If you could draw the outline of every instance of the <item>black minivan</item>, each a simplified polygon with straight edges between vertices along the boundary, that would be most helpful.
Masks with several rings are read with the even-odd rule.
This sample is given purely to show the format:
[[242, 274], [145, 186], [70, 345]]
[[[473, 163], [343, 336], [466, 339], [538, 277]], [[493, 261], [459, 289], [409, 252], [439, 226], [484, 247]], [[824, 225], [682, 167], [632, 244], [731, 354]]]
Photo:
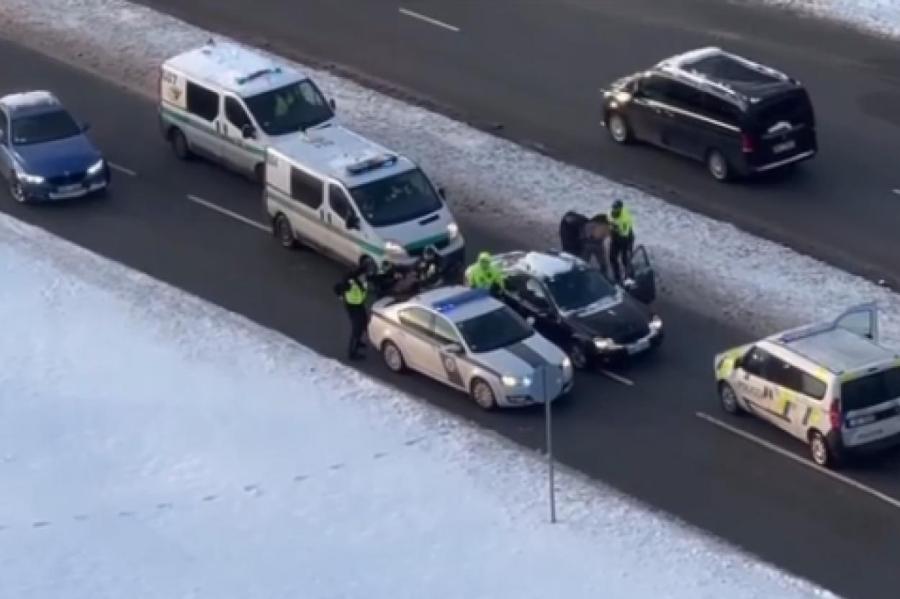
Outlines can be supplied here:
[[645, 71], [618, 80], [604, 93], [602, 122], [615, 142], [623, 144], [633, 141], [646, 142], [704, 162], [714, 179], [723, 181], [778, 169], [812, 158], [818, 151], [814, 112], [807, 90], [797, 81], [778, 71], [716, 48], [703, 48], [670, 58]]

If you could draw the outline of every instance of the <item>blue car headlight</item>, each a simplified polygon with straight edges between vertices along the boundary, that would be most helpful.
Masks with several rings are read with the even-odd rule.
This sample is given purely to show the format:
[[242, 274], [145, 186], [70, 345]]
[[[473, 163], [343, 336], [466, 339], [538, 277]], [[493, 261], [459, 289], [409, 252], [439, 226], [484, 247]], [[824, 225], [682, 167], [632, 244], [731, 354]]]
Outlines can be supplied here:
[[16, 176], [21, 183], [31, 185], [39, 185], [44, 183], [45, 179], [43, 176], [27, 174], [29, 173], [19, 172]]
[[100, 159], [89, 167], [88, 166], [87, 173], [90, 177], [96, 175], [103, 171], [106, 162], [102, 159]]

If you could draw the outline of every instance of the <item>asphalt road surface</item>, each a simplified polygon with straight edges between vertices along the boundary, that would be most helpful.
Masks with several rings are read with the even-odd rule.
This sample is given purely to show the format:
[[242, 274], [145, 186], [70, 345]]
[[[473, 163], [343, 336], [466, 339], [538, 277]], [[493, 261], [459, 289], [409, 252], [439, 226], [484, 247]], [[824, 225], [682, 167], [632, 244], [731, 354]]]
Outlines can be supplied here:
[[[750, 419], [728, 419], [719, 413], [712, 382], [712, 354], [747, 338], [688, 310], [664, 303], [657, 307], [668, 325], [668, 339], [658, 353], [613, 376], [579, 373], [573, 397], [555, 407], [555, 447], [561, 461], [694, 525], [710, 531], [789, 570], [851, 597], [895, 597], [900, 581], [900, 482], [900, 455], [892, 453], [849, 472], [850, 483], [812, 469], [803, 457], [805, 447]], [[259, 191], [252, 184], [208, 164], [178, 162], [159, 136], [154, 104], [87, 74], [0, 40], [4, 68], [0, 73], [0, 92], [38, 88], [52, 88], [80, 117], [93, 123], [92, 135], [117, 168], [109, 198], [39, 206], [20, 206], [0, 192], [1, 210], [275, 329], [326, 355], [341, 359], [345, 350], [346, 315], [330, 291], [342, 269], [309, 251], [284, 251], [264, 229]], [[484, 414], [466, 397], [419, 377], [390, 375], [375, 355], [355, 367], [446, 409], [465, 416], [530, 448], [543, 445], [543, 418], [541, 409]], [[519, 246], [465, 217], [460, 222], [470, 244], [498, 251]], [[729, 431], [698, 416], [698, 411], [740, 428]], [[535, 494], [545, 493], [543, 483], [535, 481]]]
[[[876, 40], [837, 27], [793, 18], [765, 9], [735, 5], [721, 0], [453, 0], [302, 0], [257, 0], [249, 4], [241, 0], [140, 0], [199, 25], [271, 47], [282, 54], [334, 63], [368, 79], [384, 82], [481, 126], [503, 123], [503, 134], [518, 141], [539, 143], [556, 156], [651, 191], [674, 202], [776, 240], [842, 267], [900, 289], [900, 193], [900, 175], [895, 164], [900, 151], [900, 44]], [[598, 126], [598, 89], [620, 75], [639, 70], [677, 52], [713, 43], [788, 71], [809, 86], [817, 112], [822, 153], [791, 176], [773, 175], [756, 183], [725, 186], [712, 182], [701, 166], [650, 148], [617, 148]]]

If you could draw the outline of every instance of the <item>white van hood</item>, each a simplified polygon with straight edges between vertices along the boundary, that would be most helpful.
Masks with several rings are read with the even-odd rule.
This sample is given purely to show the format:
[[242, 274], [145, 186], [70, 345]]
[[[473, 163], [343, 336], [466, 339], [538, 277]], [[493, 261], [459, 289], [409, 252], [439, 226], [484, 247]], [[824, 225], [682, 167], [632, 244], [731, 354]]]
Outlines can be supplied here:
[[446, 207], [442, 206], [439, 210], [407, 222], [381, 227], [373, 228], [377, 235], [383, 239], [395, 241], [407, 248], [407, 251], [419, 250], [429, 245], [448, 240], [448, 225], [454, 221]]

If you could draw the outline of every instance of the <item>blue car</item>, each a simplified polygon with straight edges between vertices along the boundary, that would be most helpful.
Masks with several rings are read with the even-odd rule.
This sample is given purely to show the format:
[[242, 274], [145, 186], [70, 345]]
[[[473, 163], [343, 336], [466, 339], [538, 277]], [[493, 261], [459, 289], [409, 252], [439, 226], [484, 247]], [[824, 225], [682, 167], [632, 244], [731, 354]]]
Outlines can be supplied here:
[[105, 192], [110, 180], [109, 168], [101, 153], [86, 136], [87, 126], [78, 124], [57, 98], [47, 91], [34, 91], [3, 96], [0, 100], [0, 175], [7, 180], [11, 196], [18, 202], [64, 200]]

